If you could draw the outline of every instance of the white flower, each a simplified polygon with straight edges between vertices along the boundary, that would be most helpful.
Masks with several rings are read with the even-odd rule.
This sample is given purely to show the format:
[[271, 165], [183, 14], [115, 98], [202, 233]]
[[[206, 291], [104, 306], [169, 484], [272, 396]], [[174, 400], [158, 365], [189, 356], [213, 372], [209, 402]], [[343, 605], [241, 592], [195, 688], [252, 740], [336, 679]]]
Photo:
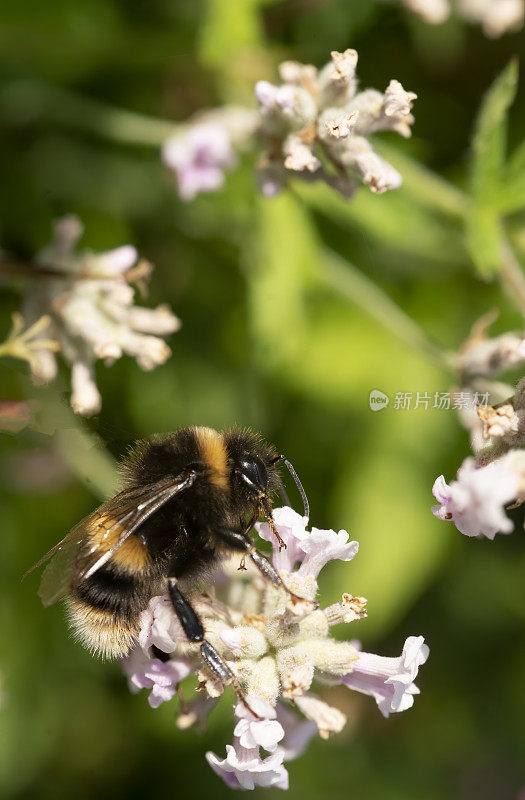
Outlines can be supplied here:
[[297, 572], [301, 577], [310, 576], [317, 578], [320, 571], [329, 561], [334, 560], [351, 561], [358, 552], [359, 544], [355, 541], [349, 541], [349, 534], [343, 530], [336, 532], [332, 530], [320, 530], [312, 527], [311, 533], [304, 535], [300, 542], [300, 546], [305, 556]]
[[274, 508], [273, 517], [281, 537], [285, 544], [286, 548], [281, 547], [267, 522], [256, 523], [255, 527], [260, 537], [272, 543], [273, 551], [272, 561], [278, 571], [292, 572], [298, 561], [302, 563], [295, 574], [304, 577], [310, 576], [316, 578], [323, 566], [331, 560], [340, 560], [349, 561], [357, 554], [359, 545], [354, 541], [349, 541], [349, 536], [347, 532], [342, 530], [337, 533], [333, 530], [307, 529], [308, 520], [289, 507]]
[[[142, 369], [149, 370], [165, 362], [172, 352], [160, 337], [172, 333], [180, 327], [180, 322], [166, 304], [154, 309], [134, 306], [134, 291], [129, 281], [139, 282], [149, 277], [152, 267], [145, 262], [137, 262], [137, 250], [129, 244], [100, 254], [88, 251], [77, 253], [75, 248], [83, 227], [76, 217], [70, 216], [56, 222], [54, 241], [39, 253], [36, 263], [42, 274], [25, 296], [24, 306], [27, 316], [36, 321], [45, 311], [50, 317], [50, 331], [64, 357], [72, 369], [72, 389], [71, 404], [75, 412], [84, 415], [98, 413], [101, 405], [101, 397], [95, 381], [94, 363], [99, 358], [109, 365], [126, 353], [134, 357]], [[42, 349], [37, 351], [32, 369], [35, 381], [48, 381], [55, 377], [57, 367], [53, 353]], [[51, 270], [49, 278], [45, 270]]]
[[329, 705], [325, 702], [312, 694], [306, 693], [295, 698], [295, 703], [304, 715], [316, 725], [321, 738], [326, 739], [331, 735], [335, 733], [339, 733], [345, 726], [347, 719], [346, 715], [338, 709]]
[[[273, 561], [289, 591], [264, 581], [252, 572], [224, 571], [231, 579], [215, 586], [213, 592], [194, 596], [191, 601], [202, 622], [207, 640], [227, 663], [244, 695], [245, 703], [236, 704], [233, 744], [227, 746], [225, 759], [209, 752], [205, 755], [212, 769], [232, 788], [251, 790], [257, 786], [288, 789], [288, 773], [283, 763], [301, 754], [316, 731], [323, 739], [342, 730], [347, 716], [314, 693], [314, 684], [343, 684], [375, 697], [384, 715], [410, 707], [417, 690], [413, 682], [429, 651], [420, 636], [408, 638], [400, 658], [386, 658], [358, 652], [355, 641], [341, 641], [330, 636], [330, 627], [366, 617], [366, 599], [344, 593], [340, 601], [322, 610], [314, 601], [318, 590], [317, 577], [324, 564], [335, 559], [349, 561], [356, 555], [358, 546], [345, 531], [307, 529], [307, 519], [286, 507], [273, 510], [273, 522], [287, 549], [280, 549], [274, 532], [268, 523], [256, 523], [256, 529], [274, 545]], [[175, 682], [149, 653], [153, 645], [172, 655], [167, 664], [179, 658], [196, 674], [206, 701], [183, 703], [177, 725], [182, 729], [203, 720], [213, 702], [223, 694], [224, 686], [202, 662], [198, 644], [187, 642], [168, 597], [155, 597], [141, 616], [140, 648], [134, 654], [140, 665], [131, 669], [134, 689], [144, 686], [152, 687], [150, 702], [162, 702], [175, 692]], [[302, 718], [287, 708], [286, 701], [291, 702]], [[225, 601], [216, 597], [223, 590]]]
[[261, 80], [256, 83], [255, 88], [255, 95], [261, 107], [267, 110], [274, 110], [276, 107], [281, 109], [291, 107], [294, 102], [294, 92], [291, 86], [287, 86], [277, 87], [267, 81]]
[[518, 482], [516, 476], [503, 461], [491, 463], [483, 467], [476, 467], [474, 458], [467, 458], [458, 471], [457, 480], [448, 485], [442, 475], [436, 479], [432, 492], [440, 504], [432, 507], [432, 513], [441, 520], [453, 521], [459, 531], [468, 536], [484, 536], [493, 540], [496, 533], [510, 533], [513, 529], [513, 523], [504, 512], [503, 507], [518, 496]]
[[450, 13], [450, 6], [448, 0], [404, 0], [404, 3], [407, 8], [420, 16], [429, 24], [439, 24], [445, 21], [448, 17]]
[[519, 30], [523, 26], [525, 6], [524, 0], [456, 0], [458, 11], [469, 22], [481, 24], [485, 35], [491, 38], [496, 38], [507, 32]]
[[422, 636], [416, 637], [412, 636], [406, 639], [401, 656], [397, 658], [387, 658], [367, 653], [360, 653], [350, 673], [343, 678], [343, 683], [353, 690], [373, 696], [382, 714], [387, 718], [390, 713], [403, 711], [413, 706], [414, 696], [419, 690], [414, 683], [420, 666], [428, 659], [429, 649]]
[[57, 369], [56, 360], [54, 353], [59, 350], [59, 342], [48, 337], [51, 325], [51, 319], [49, 315], [43, 315], [24, 330], [25, 326], [24, 316], [15, 311], [12, 315], [12, 326], [4, 342], [0, 342], [0, 355], [21, 359], [29, 363], [34, 380], [39, 383], [55, 377]]
[[98, 413], [100, 411], [102, 399], [96, 384], [93, 365], [87, 361], [80, 358], [73, 362], [71, 372], [71, 381], [72, 391], [70, 400], [72, 408], [76, 414], [88, 416]]
[[283, 754], [277, 752], [263, 759], [259, 756], [258, 748], [252, 749], [246, 749], [239, 746], [226, 745], [227, 757], [221, 761], [213, 752], [206, 752], [206, 759], [214, 771], [232, 788], [238, 788], [246, 790], [253, 790], [256, 786], [288, 789], [288, 773], [283, 764]]
[[301, 546], [301, 541], [305, 538], [308, 521], [306, 517], [301, 516], [289, 507], [275, 508], [272, 515], [281, 537], [286, 544], [286, 548], [281, 548], [275, 536], [267, 522], [256, 522], [255, 528], [260, 537], [265, 540], [271, 542], [273, 550], [273, 563], [278, 571], [292, 571], [297, 561], [302, 561], [305, 553]]
[[[523, 25], [525, 6], [524, 0], [455, 0], [455, 8], [458, 14], [468, 22], [481, 24], [485, 35], [492, 38], [498, 37], [505, 33], [519, 30]], [[440, 24], [448, 18], [450, 11], [450, 0], [403, 0], [405, 6], [431, 24]]]
[[525, 334], [508, 332], [493, 338], [488, 338], [483, 330], [479, 331], [478, 326], [484, 323], [481, 319], [474, 327], [473, 331], [456, 356], [454, 366], [459, 372], [469, 376], [493, 376], [525, 362]]
[[238, 738], [241, 746], [247, 749], [261, 747], [271, 753], [275, 751], [278, 744], [284, 737], [284, 730], [281, 724], [277, 721], [275, 708], [261, 698], [248, 696], [247, 701], [255, 713], [259, 715], [260, 719], [256, 719], [242, 703], [238, 704], [235, 710], [235, 714], [239, 720], [234, 729], [234, 736]]
[[279, 87], [262, 80], [256, 84], [255, 91], [260, 113], [260, 139], [266, 140], [267, 148], [259, 163], [261, 192], [272, 197], [285, 185], [288, 174], [307, 180], [321, 179], [347, 197], [351, 196], [359, 179], [374, 192], [379, 193], [396, 188], [401, 184], [401, 175], [374, 151], [372, 145], [366, 137], [375, 131], [392, 130], [405, 137], [409, 137], [414, 119], [411, 112], [412, 104], [416, 97], [414, 93], [405, 91], [399, 81], [391, 80], [384, 94], [370, 88], [358, 93], [355, 72], [358, 57], [356, 51], [349, 49], [342, 53], [331, 52], [331, 60], [319, 73], [313, 66], [287, 62], [281, 65], [280, 73], [284, 83]]

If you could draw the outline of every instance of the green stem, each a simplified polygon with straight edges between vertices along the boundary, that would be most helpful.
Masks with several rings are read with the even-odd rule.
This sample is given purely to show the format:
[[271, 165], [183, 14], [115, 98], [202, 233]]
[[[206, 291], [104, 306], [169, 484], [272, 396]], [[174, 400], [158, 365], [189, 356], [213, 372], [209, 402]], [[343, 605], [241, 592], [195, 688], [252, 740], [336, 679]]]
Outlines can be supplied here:
[[43, 83], [27, 80], [20, 80], [7, 85], [0, 92], [0, 110], [4, 119], [17, 121], [21, 120], [25, 123], [34, 119], [45, 119], [69, 127], [77, 128], [120, 143], [142, 146], [160, 147], [168, 137], [175, 133], [181, 127], [172, 122], [125, 110]]
[[52, 385], [41, 387], [35, 387], [27, 376], [19, 375], [19, 380], [25, 397], [37, 400], [38, 410], [33, 428], [48, 438], [49, 447], [56, 452], [73, 473], [95, 496], [104, 499], [116, 493], [119, 487], [119, 477], [115, 460], [105, 447], [103, 440], [95, 433], [89, 431], [83, 420], [74, 414], [70, 406], [61, 397], [66, 391], [66, 385], [61, 376], [57, 377]]
[[501, 268], [499, 274], [501, 282], [520, 310], [523, 315], [525, 315], [525, 276], [517, 257], [508, 239], [503, 236], [501, 244]]
[[79, 421], [74, 418], [71, 422], [74, 427], [64, 428], [56, 431], [52, 438], [52, 446], [54, 450], [83, 484], [94, 494], [102, 499], [115, 494], [118, 489], [118, 477], [115, 462], [111, 455], [105, 450], [99, 437], [83, 429]]
[[470, 196], [414, 159], [383, 141], [374, 141], [374, 148], [400, 172], [403, 178], [403, 187], [416, 199], [428, 207], [464, 220], [469, 213], [470, 203]]
[[348, 299], [354, 302], [366, 311], [383, 326], [411, 346], [429, 356], [441, 366], [449, 370], [453, 369], [452, 357], [436, 345], [429, 339], [421, 327], [410, 317], [378, 286], [352, 264], [329, 249], [325, 249], [320, 274], [326, 284]]

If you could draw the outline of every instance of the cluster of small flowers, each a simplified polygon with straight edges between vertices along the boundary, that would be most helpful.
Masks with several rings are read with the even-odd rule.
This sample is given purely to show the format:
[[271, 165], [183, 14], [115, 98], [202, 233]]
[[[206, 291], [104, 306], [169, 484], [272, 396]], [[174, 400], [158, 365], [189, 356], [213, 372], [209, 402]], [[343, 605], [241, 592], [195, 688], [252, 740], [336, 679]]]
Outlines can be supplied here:
[[468, 536], [494, 538], [496, 533], [511, 533], [515, 526], [504, 512], [504, 506], [511, 502], [522, 503], [525, 498], [525, 377], [518, 383], [515, 392], [507, 384], [490, 380], [496, 375], [525, 362], [525, 334], [506, 333], [494, 338], [487, 338], [486, 331], [494, 316], [489, 315], [477, 324], [456, 359], [456, 366], [463, 382], [463, 391], [475, 394], [474, 388], [489, 391], [495, 405], [478, 405], [477, 409], [464, 409], [461, 413], [462, 423], [469, 429], [475, 457], [467, 457], [458, 471], [457, 478], [447, 485], [442, 474], [434, 483], [433, 493], [440, 504], [432, 507], [432, 511], [439, 519], [453, 521], [459, 531]]
[[[456, 12], [468, 22], [481, 25], [486, 36], [496, 38], [507, 32], [519, 31], [523, 26], [525, 11], [525, 0], [455, 0], [454, 7]], [[439, 24], [443, 22], [449, 17], [451, 10], [451, 0], [403, 0], [404, 4], [408, 9], [422, 17], [425, 21], [431, 24]]]
[[[222, 575], [222, 592], [226, 599], [223, 603], [213, 594], [202, 594], [193, 600], [211, 643], [223, 657], [244, 690], [251, 711], [239, 702], [235, 709], [234, 743], [226, 748], [225, 759], [209, 752], [206, 757], [211, 767], [232, 788], [252, 789], [256, 786], [288, 788], [288, 773], [283, 763], [301, 754], [315, 732], [325, 739], [343, 729], [347, 717], [311, 691], [314, 680], [321, 684], [340, 684], [373, 697], [384, 716], [410, 708], [418, 691], [414, 683], [420, 665], [426, 661], [429, 651], [422, 636], [407, 638], [401, 656], [390, 659], [361, 651], [357, 641], [338, 641], [330, 636], [330, 628], [337, 623], [348, 623], [366, 616], [366, 599], [344, 594], [341, 601], [321, 610], [314, 601], [318, 589], [317, 576], [326, 563], [335, 559], [350, 561], [359, 549], [345, 531], [307, 529], [307, 519], [286, 507], [273, 510], [274, 523], [287, 548], [281, 551], [267, 522], [255, 524], [260, 536], [273, 544], [273, 563], [286, 585], [303, 600], [291, 599], [288, 593], [264, 582], [256, 571], [245, 572], [242, 579], [234, 566]], [[139, 641], [133, 652], [122, 662], [132, 691], [150, 688], [149, 703], [154, 709], [181, 691], [177, 684], [192, 673], [197, 675], [201, 697], [186, 704], [182, 697], [178, 727], [184, 729], [204, 720], [225, 688], [199, 659], [197, 646], [187, 642], [168, 597], [155, 597], [142, 615]], [[152, 646], [171, 656], [165, 662], [151, 655]], [[303, 718], [286, 705], [291, 703]]]
[[[180, 328], [180, 322], [166, 304], [150, 309], [134, 305], [134, 291], [130, 282], [140, 283], [148, 278], [152, 268], [147, 262], [138, 262], [137, 250], [129, 244], [104, 253], [76, 252], [76, 246], [84, 228], [75, 216], [67, 216], [56, 222], [53, 242], [40, 252], [35, 260], [35, 277], [24, 298], [23, 316], [31, 325], [30, 356], [29, 361], [34, 381], [45, 384], [57, 375], [57, 363], [54, 351], [58, 349], [71, 367], [71, 404], [76, 414], [88, 415], [97, 413], [101, 406], [101, 397], [95, 381], [94, 363], [99, 358], [109, 365], [125, 353], [134, 356], [142, 369], [150, 370], [166, 361], [172, 351], [161, 337], [170, 334]], [[38, 324], [44, 318], [46, 325]]]
[[397, 80], [391, 80], [384, 94], [371, 88], [357, 93], [356, 67], [358, 58], [357, 51], [348, 49], [343, 53], [334, 51], [328, 64], [319, 71], [313, 66], [288, 61], [281, 64], [279, 70], [282, 83], [279, 87], [265, 81], [259, 81], [254, 89], [260, 112], [229, 108], [208, 112], [166, 142], [162, 152], [165, 164], [176, 172], [180, 196], [190, 200], [199, 192], [213, 191], [223, 184], [225, 171], [235, 164], [234, 147], [246, 147], [250, 141], [262, 141], [265, 150], [258, 164], [258, 181], [262, 194], [273, 197], [285, 186], [290, 176], [311, 180], [322, 180], [345, 196], [350, 198], [361, 182], [377, 193], [400, 187], [402, 176], [375, 152], [368, 136], [376, 131], [392, 130], [409, 138], [414, 119], [411, 110], [415, 94], [405, 91]]

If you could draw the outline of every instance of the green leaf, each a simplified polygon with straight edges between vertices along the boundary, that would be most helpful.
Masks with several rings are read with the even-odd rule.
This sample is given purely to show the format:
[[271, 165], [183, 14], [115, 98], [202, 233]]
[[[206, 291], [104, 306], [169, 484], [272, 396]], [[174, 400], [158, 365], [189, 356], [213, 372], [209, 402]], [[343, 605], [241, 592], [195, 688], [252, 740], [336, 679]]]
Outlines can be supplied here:
[[514, 152], [508, 163], [504, 181], [500, 190], [499, 205], [503, 213], [513, 213], [525, 209], [525, 140]]
[[357, 229], [360, 238], [371, 237], [387, 247], [417, 258], [424, 258], [442, 262], [448, 265], [465, 262], [458, 227], [444, 219], [440, 218], [421, 203], [420, 199], [412, 196], [402, 188], [378, 197], [364, 187], [358, 190], [356, 196], [349, 201], [344, 199], [329, 187], [318, 183], [312, 184], [296, 181], [293, 188], [300, 198], [318, 213], [345, 227]]
[[473, 202], [471, 212], [467, 221], [467, 245], [472, 258], [477, 268], [482, 275], [489, 277], [497, 272], [500, 266], [501, 238], [499, 219], [500, 211], [498, 200], [504, 176], [508, 110], [515, 96], [518, 77], [518, 68], [516, 60], [512, 60], [492, 85], [483, 99], [476, 124], [472, 146], [471, 190]]
[[493, 208], [488, 208], [483, 205], [474, 206], [467, 221], [466, 233], [467, 237], [467, 245], [472, 258], [481, 275], [489, 277], [497, 273], [500, 267], [502, 243], [502, 229], [498, 212]]

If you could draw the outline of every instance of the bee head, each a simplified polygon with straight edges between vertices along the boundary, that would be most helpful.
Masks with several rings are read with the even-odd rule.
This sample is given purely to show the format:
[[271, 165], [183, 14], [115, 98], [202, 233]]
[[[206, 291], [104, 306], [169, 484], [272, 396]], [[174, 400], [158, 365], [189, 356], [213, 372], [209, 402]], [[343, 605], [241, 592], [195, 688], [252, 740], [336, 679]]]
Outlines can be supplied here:
[[230, 466], [231, 494], [234, 501], [238, 501], [243, 510], [248, 510], [270, 498], [280, 486], [280, 481], [277, 469], [275, 464], [276, 454], [273, 448], [265, 443], [261, 437], [246, 429], [232, 429], [225, 434], [225, 440]]
[[262, 459], [257, 456], [253, 455], [241, 459], [236, 466], [236, 471], [239, 479], [244, 485], [245, 491], [251, 496], [256, 498], [266, 496], [268, 488], [268, 470]]
[[308, 500], [300, 481], [293, 467], [285, 457], [277, 454], [274, 448], [248, 429], [232, 429], [225, 434], [225, 441], [230, 467], [232, 500], [238, 499], [242, 512], [258, 507], [262, 510], [266, 517], [271, 517], [272, 505], [272, 496], [279, 491], [285, 505], [290, 504], [283, 486], [278, 469], [280, 462], [287, 468], [296, 484], [303, 501], [305, 517], [309, 516]]

